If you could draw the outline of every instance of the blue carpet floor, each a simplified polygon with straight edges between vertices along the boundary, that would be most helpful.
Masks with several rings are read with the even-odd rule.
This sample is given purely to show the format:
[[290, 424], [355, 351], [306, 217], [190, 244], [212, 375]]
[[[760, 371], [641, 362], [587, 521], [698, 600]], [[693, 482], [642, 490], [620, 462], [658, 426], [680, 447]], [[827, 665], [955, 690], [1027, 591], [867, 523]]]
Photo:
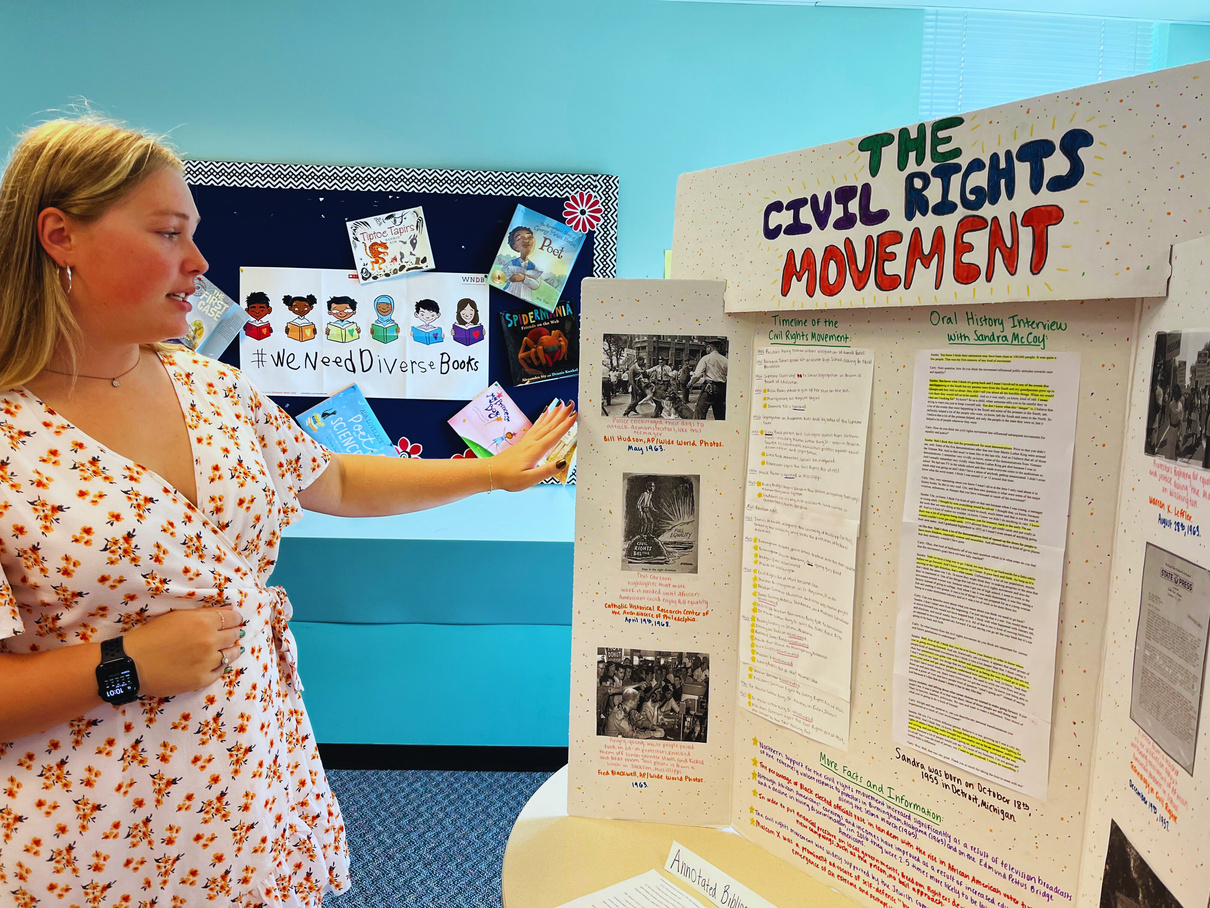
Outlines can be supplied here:
[[501, 870], [505, 847], [514, 820], [532, 794], [552, 773], [543, 772], [494, 772], [331, 770], [326, 774], [343, 810], [352, 862], [353, 890], [324, 901], [333, 908], [464, 908], [501, 908]]

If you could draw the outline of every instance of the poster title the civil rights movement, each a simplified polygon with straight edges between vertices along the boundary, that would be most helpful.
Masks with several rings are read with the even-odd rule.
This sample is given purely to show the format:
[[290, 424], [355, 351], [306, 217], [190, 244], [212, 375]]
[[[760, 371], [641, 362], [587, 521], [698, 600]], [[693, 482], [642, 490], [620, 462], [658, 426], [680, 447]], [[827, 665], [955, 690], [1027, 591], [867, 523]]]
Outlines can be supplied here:
[[[869, 178], [766, 203], [755, 213], [760, 236], [769, 242], [804, 236], [803, 246], [787, 248], [780, 281], [780, 296], [834, 297], [851, 285], [852, 291], [906, 292], [927, 279], [939, 290], [947, 273], [961, 286], [1024, 274], [1038, 276], [1045, 270], [1056, 231], [1068, 216], [1061, 202], [1083, 181], [1087, 168], [1085, 157], [1095, 141], [1089, 129], [1070, 127], [1055, 140], [1029, 137], [1014, 147], [976, 154], [956, 143], [953, 131], [967, 122], [963, 116], [955, 116], [864, 137], [856, 144]], [[907, 233], [893, 225], [878, 231], [897, 207], [911, 227]], [[1012, 203], [1010, 210], [989, 214], [983, 211], [1002, 202]]]

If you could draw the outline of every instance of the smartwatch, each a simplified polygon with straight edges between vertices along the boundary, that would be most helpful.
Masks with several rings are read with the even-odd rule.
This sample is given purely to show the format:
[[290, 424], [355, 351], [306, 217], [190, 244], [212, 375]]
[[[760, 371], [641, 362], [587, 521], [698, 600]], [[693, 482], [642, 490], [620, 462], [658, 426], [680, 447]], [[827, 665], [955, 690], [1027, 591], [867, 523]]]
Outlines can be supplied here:
[[116, 705], [122, 705], [135, 701], [139, 695], [139, 681], [134, 661], [124, 651], [123, 638], [120, 636], [103, 641], [101, 645], [101, 660], [96, 669], [99, 696], [107, 702]]

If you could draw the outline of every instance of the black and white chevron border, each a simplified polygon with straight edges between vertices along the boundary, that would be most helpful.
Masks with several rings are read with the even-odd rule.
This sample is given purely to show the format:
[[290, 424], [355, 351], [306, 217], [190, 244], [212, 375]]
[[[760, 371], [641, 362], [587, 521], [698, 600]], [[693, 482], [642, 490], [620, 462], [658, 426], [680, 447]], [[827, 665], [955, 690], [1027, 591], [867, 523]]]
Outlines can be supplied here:
[[[577, 468], [578, 464], [573, 464], [572, 468], [569, 473], [567, 484], [572, 485], [576, 485]], [[542, 481], [538, 484], [551, 485], [560, 485], [559, 481], [555, 478], [552, 477]]]
[[618, 177], [614, 175], [371, 167], [189, 160], [185, 162], [186, 181], [196, 185], [230, 187], [437, 193], [565, 198], [575, 191], [591, 190], [604, 208], [602, 223], [595, 229], [593, 277], [612, 278], [616, 275], [618, 198]]

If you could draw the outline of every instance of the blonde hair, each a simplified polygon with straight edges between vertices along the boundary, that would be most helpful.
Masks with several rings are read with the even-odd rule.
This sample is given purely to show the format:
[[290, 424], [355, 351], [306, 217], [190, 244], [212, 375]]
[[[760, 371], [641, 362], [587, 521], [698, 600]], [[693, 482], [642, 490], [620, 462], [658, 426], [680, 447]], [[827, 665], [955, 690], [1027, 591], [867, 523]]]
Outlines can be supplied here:
[[61, 343], [65, 345], [73, 372], [81, 334], [60, 277], [60, 268], [41, 245], [36, 222], [41, 211], [53, 206], [79, 222], [93, 222], [146, 178], [166, 167], [183, 173], [182, 160], [160, 138], [129, 129], [116, 122], [92, 115], [51, 121], [25, 132], [13, 150], [0, 183], [0, 391], [28, 382], [48, 365]]

